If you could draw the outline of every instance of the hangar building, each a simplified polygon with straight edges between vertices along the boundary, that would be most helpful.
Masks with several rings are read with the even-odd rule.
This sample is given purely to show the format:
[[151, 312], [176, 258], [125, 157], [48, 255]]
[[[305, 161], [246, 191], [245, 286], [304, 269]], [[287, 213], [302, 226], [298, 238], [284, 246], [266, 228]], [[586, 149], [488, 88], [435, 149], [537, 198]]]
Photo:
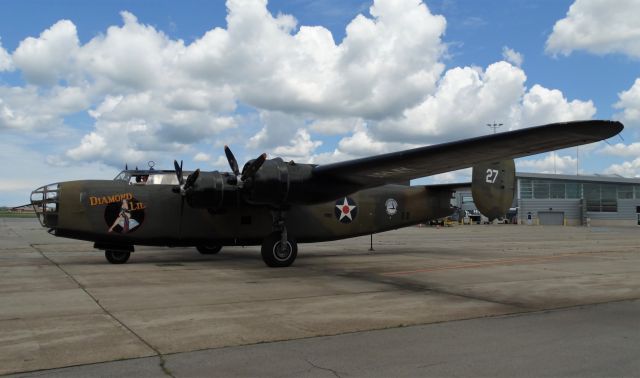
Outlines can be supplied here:
[[517, 189], [515, 200], [518, 211], [518, 219], [520, 224], [565, 225], [591, 225], [595, 226], [640, 225], [640, 179], [633, 179], [616, 176], [583, 176], [529, 173], [516, 173]]
[[[640, 178], [625, 178], [615, 175], [579, 175], [542, 174], [536, 173], [521, 173], [516, 173], [517, 183], [513, 206], [517, 211], [518, 224], [547, 225], [558, 225], [625, 226], [640, 225]], [[470, 207], [471, 193], [468, 191], [456, 193], [456, 206], [466, 209]]]

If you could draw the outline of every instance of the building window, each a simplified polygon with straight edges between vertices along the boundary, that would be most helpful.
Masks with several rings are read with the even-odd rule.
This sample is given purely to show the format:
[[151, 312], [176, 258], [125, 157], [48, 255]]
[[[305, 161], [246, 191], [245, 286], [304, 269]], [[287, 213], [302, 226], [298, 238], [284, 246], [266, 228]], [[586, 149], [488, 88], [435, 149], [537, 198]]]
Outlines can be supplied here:
[[[520, 198], [523, 199], [529, 199], [533, 198], [532, 180], [525, 179], [521, 179], [520, 182]], [[640, 199], [640, 194], [639, 197]]]
[[633, 199], [634, 197], [634, 190], [633, 186], [629, 185], [619, 185], [617, 188], [617, 198], [620, 199]]
[[589, 212], [617, 212], [617, 186], [609, 184], [598, 184], [584, 183], [584, 192], [587, 210]]
[[602, 212], [617, 212], [617, 186], [610, 184], [601, 184], [601, 206]]
[[551, 183], [549, 184], [550, 188], [549, 191], [551, 200], [552, 199], [564, 199], [565, 197], [565, 184], [563, 183]]
[[578, 199], [582, 198], [581, 188], [581, 184], [577, 183], [570, 182], [565, 184], [566, 186], [566, 198], [569, 199]]
[[588, 212], [600, 212], [600, 186], [597, 184], [584, 184], [583, 186], [584, 190], [584, 194], [586, 203], [586, 208]]
[[533, 198], [538, 199], [549, 199], [549, 185], [551, 185], [547, 182], [534, 181], [533, 186]]

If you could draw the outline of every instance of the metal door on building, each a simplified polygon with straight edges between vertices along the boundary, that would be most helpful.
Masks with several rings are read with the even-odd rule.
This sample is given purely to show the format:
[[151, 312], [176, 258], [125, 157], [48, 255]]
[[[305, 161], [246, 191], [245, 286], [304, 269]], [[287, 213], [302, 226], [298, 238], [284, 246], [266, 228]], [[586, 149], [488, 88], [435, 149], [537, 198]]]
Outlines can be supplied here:
[[564, 212], [550, 211], [545, 212], [538, 212], [539, 225], [564, 225]]

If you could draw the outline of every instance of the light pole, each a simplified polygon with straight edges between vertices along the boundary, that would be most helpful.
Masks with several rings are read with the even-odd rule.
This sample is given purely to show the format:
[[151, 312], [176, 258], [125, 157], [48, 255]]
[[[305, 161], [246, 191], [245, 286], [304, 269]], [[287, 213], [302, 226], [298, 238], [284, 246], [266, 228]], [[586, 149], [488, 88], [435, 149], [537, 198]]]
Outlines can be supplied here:
[[504, 125], [501, 123], [496, 123], [494, 122], [493, 124], [489, 123], [486, 124], [488, 127], [493, 129], [493, 134], [495, 134], [496, 133], [498, 128]]

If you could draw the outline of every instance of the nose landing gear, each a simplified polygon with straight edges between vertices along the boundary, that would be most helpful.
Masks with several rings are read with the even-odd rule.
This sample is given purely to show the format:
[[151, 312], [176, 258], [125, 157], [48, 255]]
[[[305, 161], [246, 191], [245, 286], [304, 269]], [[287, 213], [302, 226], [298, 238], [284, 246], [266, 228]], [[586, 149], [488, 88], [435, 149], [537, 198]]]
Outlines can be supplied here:
[[126, 263], [129, 259], [131, 253], [126, 251], [109, 250], [105, 250], [105, 256], [108, 261], [113, 264], [122, 264]]

